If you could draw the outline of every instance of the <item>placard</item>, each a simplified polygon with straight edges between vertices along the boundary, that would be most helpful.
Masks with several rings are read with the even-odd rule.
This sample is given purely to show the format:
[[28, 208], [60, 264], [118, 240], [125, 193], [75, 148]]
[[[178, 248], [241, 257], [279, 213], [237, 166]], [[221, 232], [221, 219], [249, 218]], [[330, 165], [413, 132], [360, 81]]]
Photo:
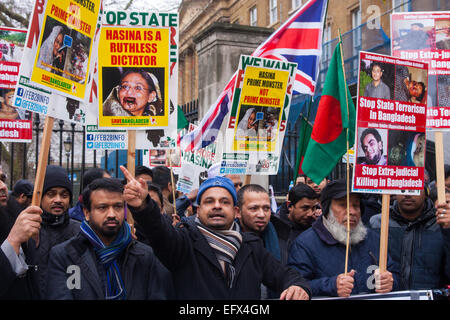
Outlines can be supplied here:
[[14, 28], [0, 27], [0, 89], [14, 89], [18, 79], [19, 69], [26, 37], [26, 30], [18, 29]]
[[426, 112], [427, 108], [426, 99], [420, 97], [422, 86], [427, 86], [428, 72], [428, 65], [425, 63], [365, 52], [360, 52], [360, 72], [358, 80], [357, 121], [357, 129], [355, 137], [355, 150], [356, 162], [354, 166], [352, 190], [356, 192], [387, 193], [401, 194], [403, 190], [423, 190], [426, 143]]
[[427, 102], [427, 130], [433, 130], [446, 131], [450, 130], [450, 21], [450, 11], [441, 11], [439, 12], [423, 12], [393, 13], [391, 16], [391, 34], [393, 38], [391, 42], [391, 51], [392, 55], [400, 58], [426, 62], [429, 68], [428, 85], [425, 89]]
[[31, 81], [56, 93], [76, 100], [83, 101], [85, 96], [89, 74], [89, 68], [94, 38], [96, 32], [97, 22], [99, 16], [101, 0], [87, 0], [83, 1], [65, 0], [46, 0], [38, 43], [33, 61], [34, 65], [31, 77]]
[[277, 174], [282, 145], [286, 128], [286, 122], [291, 102], [292, 90], [297, 64], [293, 63], [242, 55], [240, 61], [228, 124], [225, 134], [224, 152], [222, 157], [220, 173], [225, 174], [253, 174], [270, 175]]

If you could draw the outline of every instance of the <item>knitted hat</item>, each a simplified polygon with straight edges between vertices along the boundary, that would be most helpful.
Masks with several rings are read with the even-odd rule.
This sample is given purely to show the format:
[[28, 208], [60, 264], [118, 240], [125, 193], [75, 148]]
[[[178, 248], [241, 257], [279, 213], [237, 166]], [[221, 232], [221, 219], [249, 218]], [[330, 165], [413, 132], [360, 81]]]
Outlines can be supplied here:
[[228, 178], [220, 176], [215, 176], [215, 177], [205, 180], [200, 186], [198, 191], [197, 200], [197, 204], [200, 204], [202, 194], [208, 189], [212, 187], [220, 187], [226, 189], [231, 195], [233, 199], [234, 205], [237, 205], [237, 197], [235, 188], [233, 182]]
[[64, 187], [69, 191], [71, 200], [73, 194], [72, 185], [69, 180], [67, 171], [63, 168], [59, 166], [53, 165], [47, 165], [46, 173], [43, 185], [43, 195], [50, 189], [54, 187]]

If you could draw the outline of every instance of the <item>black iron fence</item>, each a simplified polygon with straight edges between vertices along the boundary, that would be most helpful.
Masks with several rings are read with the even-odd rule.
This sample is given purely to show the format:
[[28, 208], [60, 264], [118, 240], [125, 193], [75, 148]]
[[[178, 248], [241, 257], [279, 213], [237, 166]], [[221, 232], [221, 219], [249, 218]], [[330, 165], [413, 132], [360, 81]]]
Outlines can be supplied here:
[[[85, 127], [77, 124], [56, 120], [54, 126], [48, 160], [48, 164], [58, 165], [66, 168], [74, 189], [74, 200], [78, 196], [84, 173], [88, 168], [99, 167], [108, 169], [113, 176], [119, 177], [119, 165], [126, 160], [126, 151], [109, 151], [86, 150]], [[26, 179], [34, 181], [39, 155], [44, 122], [43, 117], [38, 114], [33, 115], [33, 138], [32, 143], [24, 143], [2, 142], [0, 150], [0, 161], [3, 171], [8, 175], [8, 185], [11, 190], [16, 181], [20, 179]], [[301, 122], [288, 122], [281, 155], [278, 175], [269, 177], [269, 182], [273, 187], [277, 195], [283, 195], [287, 193], [290, 182], [293, 178]], [[198, 100], [180, 106], [188, 121], [194, 123], [198, 121]], [[345, 176], [345, 164], [339, 164], [331, 174], [332, 178]], [[143, 160], [142, 151], [138, 150], [136, 154], [137, 164], [142, 164]]]

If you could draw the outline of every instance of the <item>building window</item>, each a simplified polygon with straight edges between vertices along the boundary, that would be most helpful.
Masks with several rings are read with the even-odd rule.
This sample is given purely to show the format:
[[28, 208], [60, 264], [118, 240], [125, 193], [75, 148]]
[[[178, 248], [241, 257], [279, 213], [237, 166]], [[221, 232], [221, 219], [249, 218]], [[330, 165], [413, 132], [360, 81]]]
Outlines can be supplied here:
[[257, 26], [257, 7], [255, 6], [250, 9], [250, 26]]
[[392, 1], [394, 12], [407, 12], [411, 11], [409, 9], [410, 0], [394, 0]]
[[302, 2], [301, 0], [292, 0], [292, 8], [293, 10], [299, 8], [301, 6]]
[[277, 0], [269, 0], [269, 6], [270, 22], [270, 26], [278, 21], [277, 15], [278, 17], [277, 8]]

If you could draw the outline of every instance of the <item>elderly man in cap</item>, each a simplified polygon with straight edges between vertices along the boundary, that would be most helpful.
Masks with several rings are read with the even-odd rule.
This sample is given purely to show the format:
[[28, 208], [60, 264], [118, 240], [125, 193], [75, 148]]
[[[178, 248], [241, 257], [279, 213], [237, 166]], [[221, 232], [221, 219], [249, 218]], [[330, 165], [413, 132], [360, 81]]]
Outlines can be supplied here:
[[[349, 197], [349, 218], [347, 218], [347, 189], [345, 180], [335, 180], [328, 184], [323, 190], [321, 195], [322, 215], [313, 223], [312, 227], [301, 234], [295, 241], [289, 253], [288, 265], [293, 266], [299, 270], [303, 277], [310, 281], [313, 296], [332, 296], [347, 297], [351, 294], [358, 294], [371, 292], [386, 293], [396, 289], [398, 285], [398, 266], [388, 257], [387, 271], [380, 272], [378, 267], [379, 255], [379, 239], [376, 233], [366, 228], [361, 221], [361, 208], [360, 195], [352, 192]], [[349, 219], [350, 227], [350, 246], [348, 264], [349, 271], [345, 272], [345, 262], [347, 231], [347, 219]]]
[[280, 294], [280, 299], [309, 299], [309, 287], [296, 270], [283, 266], [264, 248], [260, 239], [251, 233], [241, 233], [235, 220], [237, 210], [237, 200], [235, 188], [230, 179], [220, 176], [208, 179], [199, 188], [197, 199], [199, 205], [196, 218], [182, 223], [180, 227], [174, 227], [162, 217], [154, 201], [149, 197], [145, 181], [141, 179], [137, 181], [125, 168], [120, 167], [128, 182], [125, 188], [124, 197], [133, 215], [135, 222], [140, 225], [156, 254], [163, 264], [172, 272], [177, 299], [261, 299], [261, 283]]

